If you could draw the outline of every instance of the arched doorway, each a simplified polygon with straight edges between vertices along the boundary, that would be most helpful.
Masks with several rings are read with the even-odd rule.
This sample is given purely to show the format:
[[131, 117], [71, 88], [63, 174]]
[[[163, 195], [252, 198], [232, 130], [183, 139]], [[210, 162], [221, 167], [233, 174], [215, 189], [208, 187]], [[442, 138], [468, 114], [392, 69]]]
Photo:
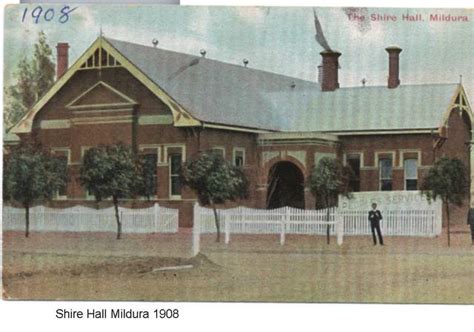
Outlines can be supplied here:
[[267, 192], [267, 208], [272, 209], [287, 206], [304, 209], [305, 205], [304, 198], [304, 176], [300, 169], [293, 163], [286, 161], [281, 161], [272, 166], [269, 172]]

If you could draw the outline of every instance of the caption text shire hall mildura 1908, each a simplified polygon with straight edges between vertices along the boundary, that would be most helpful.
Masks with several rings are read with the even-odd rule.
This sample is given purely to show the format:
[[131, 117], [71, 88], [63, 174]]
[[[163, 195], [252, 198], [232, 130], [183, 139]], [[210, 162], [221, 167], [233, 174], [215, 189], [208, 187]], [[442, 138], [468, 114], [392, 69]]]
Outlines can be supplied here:
[[140, 310], [119, 308], [113, 309], [107, 309], [103, 308], [101, 309], [89, 308], [85, 310], [78, 310], [59, 308], [55, 312], [55, 317], [58, 319], [177, 319], [180, 317], [178, 309], [165, 308], [150, 310]]

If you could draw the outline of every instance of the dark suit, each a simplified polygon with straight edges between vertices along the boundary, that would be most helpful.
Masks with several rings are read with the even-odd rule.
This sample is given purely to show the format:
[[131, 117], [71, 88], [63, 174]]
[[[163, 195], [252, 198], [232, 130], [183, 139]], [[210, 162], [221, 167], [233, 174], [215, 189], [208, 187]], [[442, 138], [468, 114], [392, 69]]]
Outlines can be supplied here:
[[383, 245], [383, 239], [380, 227], [380, 222], [383, 218], [381, 212], [378, 210], [370, 210], [368, 214], [368, 218], [370, 222], [373, 239], [374, 245], [378, 244], [377, 243], [376, 238], [375, 231], [377, 231], [378, 238], [381, 245]]
[[470, 226], [471, 234], [472, 243], [474, 244], [474, 208], [470, 208], [468, 213], [467, 222]]

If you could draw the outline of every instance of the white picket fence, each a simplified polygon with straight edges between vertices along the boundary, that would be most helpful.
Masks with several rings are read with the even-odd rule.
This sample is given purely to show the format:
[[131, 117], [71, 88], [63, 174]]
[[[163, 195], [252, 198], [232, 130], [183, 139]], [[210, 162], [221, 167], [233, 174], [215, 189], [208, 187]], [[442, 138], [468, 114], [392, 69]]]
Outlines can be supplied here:
[[[62, 209], [58, 209], [41, 206], [36, 206], [30, 209], [30, 231], [48, 232], [116, 232], [117, 227], [114, 208], [96, 209], [80, 206], [76, 206]], [[131, 209], [119, 207], [119, 211], [122, 223], [122, 233], [174, 233], [178, 232], [178, 224], [179, 210], [167, 208], [156, 204], [148, 208], [138, 209]], [[3, 231], [23, 231], [25, 228], [25, 209], [8, 206], [3, 206]]]
[[[231, 234], [280, 234], [280, 244], [284, 244], [286, 234], [296, 234], [325, 235], [329, 226], [330, 235], [336, 235], [338, 245], [342, 244], [344, 235], [371, 235], [371, 230], [367, 210], [351, 210], [336, 208], [317, 210], [304, 210], [288, 207], [270, 210], [244, 208], [243, 206], [231, 209], [218, 209], [217, 212], [219, 216], [221, 232], [225, 235], [225, 243], [229, 243]], [[409, 236], [434, 237], [441, 234], [442, 226], [442, 217], [441, 206], [438, 204], [428, 208], [407, 210], [382, 210], [383, 218], [381, 224], [382, 234], [388, 236]], [[195, 254], [199, 253], [200, 233], [216, 233], [216, 228], [213, 210], [196, 205], [194, 207], [193, 248]]]

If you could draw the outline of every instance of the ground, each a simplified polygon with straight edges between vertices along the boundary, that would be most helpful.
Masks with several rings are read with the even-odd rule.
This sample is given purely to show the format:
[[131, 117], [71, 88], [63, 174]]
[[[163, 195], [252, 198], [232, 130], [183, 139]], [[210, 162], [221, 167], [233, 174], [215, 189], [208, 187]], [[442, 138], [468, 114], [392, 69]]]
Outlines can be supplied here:
[[[126, 300], [199, 301], [354, 302], [429, 303], [474, 303], [472, 284], [474, 273], [474, 250], [466, 227], [458, 227], [452, 237], [452, 246], [448, 249], [445, 238], [387, 237], [385, 246], [373, 246], [368, 236], [345, 237], [343, 246], [338, 247], [334, 240], [327, 246], [324, 237], [288, 235], [284, 246], [279, 246], [278, 235], [233, 235], [229, 244], [215, 243], [214, 235], [202, 235], [202, 250], [199, 256], [190, 258], [192, 233], [182, 228], [178, 234], [124, 235], [123, 240], [116, 240], [112, 233], [33, 233], [27, 240], [20, 232], [8, 232], [3, 234], [3, 299]], [[156, 271], [159, 267], [193, 265], [186, 269]]]

